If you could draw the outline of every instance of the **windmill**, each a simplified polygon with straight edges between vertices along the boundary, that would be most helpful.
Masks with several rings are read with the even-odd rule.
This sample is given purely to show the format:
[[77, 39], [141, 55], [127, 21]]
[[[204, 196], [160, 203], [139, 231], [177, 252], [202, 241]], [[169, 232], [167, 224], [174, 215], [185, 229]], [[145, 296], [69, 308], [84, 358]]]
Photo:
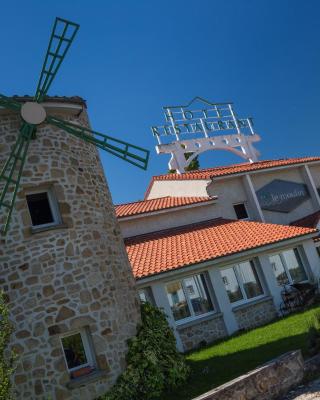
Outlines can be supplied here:
[[149, 156], [149, 151], [145, 149], [126, 142], [86, 128], [76, 124], [68, 122], [52, 116], [47, 115], [45, 108], [42, 104], [71, 45], [79, 29], [79, 25], [64, 19], [56, 18], [51, 35], [36, 91], [32, 101], [28, 101], [22, 104], [9, 97], [0, 94], [0, 106], [9, 110], [19, 112], [21, 117], [21, 125], [18, 137], [11, 151], [11, 152], [0, 173], [0, 185], [4, 184], [0, 197], [0, 217], [4, 215], [4, 223], [1, 229], [1, 234], [6, 235], [8, 231], [11, 217], [13, 211], [28, 150], [31, 140], [36, 140], [37, 127], [43, 123], [53, 125], [63, 130], [67, 133], [73, 135], [102, 149], [136, 166], [145, 170], [147, 167]]

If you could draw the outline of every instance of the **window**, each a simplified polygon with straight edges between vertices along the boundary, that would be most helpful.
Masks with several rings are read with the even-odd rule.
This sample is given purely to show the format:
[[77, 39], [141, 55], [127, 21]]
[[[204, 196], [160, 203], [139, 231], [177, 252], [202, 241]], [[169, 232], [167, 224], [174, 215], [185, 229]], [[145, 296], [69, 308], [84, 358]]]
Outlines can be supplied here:
[[221, 272], [222, 279], [231, 304], [239, 301], [243, 301], [258, 297], [263, 295], [263, 289], [254, 265], [252, 261], [246, 261], [227, 268], [221, 269], [220, 274]]
[[78, 377], [92, 372], [95, 368], [94, 358], [90, 348], [88, 334], [85, 329], [80, 331], [61, 338], [62, 345], [67, 366], [72, 378]]
[[298, 250], [299, 249], [295, 248], [293, 249], [287, 250], [275, 255], [270, 256], [269, 260], [271, 264], [278, 283], [280, 285], [292, 284], [307, 280], [307, 276]]
[[182, 279], [182, 280], [169, 283], [166, 286], [167, 295], [174, 319], [178, 321], [186, 318], [193, 317], [205, 314], [214, 310], [212, 302], [209, 293], [206, 281], [205, 274], [198, 274]]
[[235, 213], [236, 213], [237, 219], [241, 220], [244, 219], [248, 219], [248, 215], [245, 204], [243, 203], [238, 203], [240, 204], [235, 204], [233, 205]]
[[33, 227], [47, 227], [59, 224], [61, 222], [60, 217], [58, 211], [58, 206], [56, 201], [51, 191], [42, 191], [44, 192], [32, 193], [26, 195], [26, 199]]
[[140, 299], [141, 302], [147, 302], [153, 305], [155, 305], [155, 303], [151, 287], [148, 287], [138, 290], [138, 292]]

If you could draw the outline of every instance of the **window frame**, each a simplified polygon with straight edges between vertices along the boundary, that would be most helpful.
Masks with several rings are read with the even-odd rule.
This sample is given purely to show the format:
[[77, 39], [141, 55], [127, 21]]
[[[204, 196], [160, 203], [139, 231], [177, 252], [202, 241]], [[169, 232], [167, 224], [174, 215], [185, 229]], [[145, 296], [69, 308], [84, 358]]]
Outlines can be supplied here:
[[[245, 221], [250, 219], [247, 207], [246, 202], [240, 202], [236, 203], [233, 203], [233, 209], [235, 213], [237, 220], [241, 221]], [[236, 211], [234, 207], [238, 205], [243, 205], [247, 215], [247, 217], [243, 218], [238, 218]]]
[[[283, 252], [290, 250], [292, 250], [295, 254], [294, 250], [296, 250], [299, 256], [301, 264], [301, 266], [303, 269], [306, 276], [306, 279], [295, 283], [304, 283], [308, 282], [310, 278], [309, 277], [307, 269], [305, 266], [299, 247], [294, 247], [292, 248], [284, 249], [277, 253], [273, 253], [268, 256], [271, 267], [272, 267], [272, 265], [270, 261], [270, 257], [278, 255], [282, 263], [282, 265], [286, 273], [288, 279], [288, 283], [284, 284], [279, 284], [279, 283], [275, 275], [274, 274], [277, 284], [278, 287], [282, 287], [288, 285], [292, 286], [291, 285], [295, 284], [291, 276], [290, 271], [288, 268], [286, 260], [284, 256], [283, 257]], [[297, 260], [298, 262], [299, 264], [299, 260]]]
[[[31, 225], [32, 230], [35, 230], [57, 226], [62, 224], [61, 214], [60, 213], [59, 209], [58, 202], [53, 192], [53, 188], [38, 188], [40, 189], [28, 190], [25, 194], [25, 199], [27, 204], [27, 208], [29, 213]], [[45, 224], [33, 225], [32, 220], [31, 214], [28, 203], [27, 196], [40, 194], [42, 193], [46, 193], [47, 195], [49, 205], [53, 219], [53, 222], [47, 223]]]
[[[90, 343], [88, 335], [89, 335], [88, 331], [85, 327], [84, 329], [75, 330], [64, 334], [60, 336], [60, 341], [62, 349], [66, 367], [68, 372], [71, 374], [76, 371], [86, 367], [91, 367], [95, 369], [97, 368], [96, 364], [96, 360], [93, 351], [92, 346]], [[83, 346], [87, 361], [87, 363], [82, 364], [79, 366], [71, 368], [69, 368], [67, 359], [65, 353], [62, 339], [66, 337], [73, 336], [80, 333]]]
[[[191, 321], [197, 320], [207, 316], [212, 315], [217, 313], [217, 308], [215, 303], [213, 294], [211, 293], [207, 271], [203, 271], [201, 272], [192, 274], [173, 280], [168, 281], [164, 283], [164, 287], [166, 295], [173, 321], [177, 325], [182, 325]], [[208, 293], [207, 294], [211, 303], [213, 309], [205, 313], [197, 315], [194, 312], [191, 301], [188, 296], [188, 291], [185, 285], [184, 280], [198, 275], [203, 275], [205, 280], [206, 288]], [[166, 288], [168, 284], [173, 284], [175, 283], [180, 283], [191, 315], [187, 317], [177, 320], [175, 320], [169, 301], [168, 297], [168, 293]]]
[[[238, 262], [238, 263], [223, 267], [220, 268], [220, 275], [223, 282], [223, 276], [222, 278], [221, 272], [222, 270], [233, 269], [236, 279], [240, 289], [242, 295], [242, 299], [239, 300], [234, 302], [231, 302], [226, 289], [224, 283], [223, 283], [229, 302], [230, 303], [232, 307], [256, 301], [265, 297], [266, 297], [266, 289], [264, 286], [263, 279], [262, 281], [261, 276], [256, 264], [253, 259], [249, 259], [251, 260], [246, 260]], [[254, 269], [259, 280], [259, 283], [262, 289], [262, 294], [255, 297], [249, 298], [247, 296], [246, 292], [244, 288], [243, 282], [238, 270], [236, 267], [245, 262], [249, 262], [252, 268]]]

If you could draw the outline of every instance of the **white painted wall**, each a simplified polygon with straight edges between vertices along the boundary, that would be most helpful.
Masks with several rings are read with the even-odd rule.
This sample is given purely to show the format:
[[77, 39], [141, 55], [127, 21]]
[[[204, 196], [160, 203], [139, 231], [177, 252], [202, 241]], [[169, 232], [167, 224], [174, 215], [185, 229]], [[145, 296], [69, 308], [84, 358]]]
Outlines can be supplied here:
[[120, 224], [121, 232], [124, 237], [128, 237], [156, 231], [203, 221], [220, 217], [221, 213], [220, 207], [216, 204], [207, 204], [206, 203], [190, 208], [178, 208], [173, 211], [169, 209], [167, 212], [163, 212], [159, 214], [143, 214], [138, 218], [127, 220], [118, 219]]
[[207, 186], [212, 180], [169, 180], [167, 181], [155, 181], [147, 198], [150, 199], [168, 196], [185, 196], [190, 197], [194, 196], [207, 197], [208, 195], [207, 190]]
[[320, 165], [309, 165], [309, 169], [311, 173], [312, 177], [317, 188], [320, 188]]
[[[305, 269], [310, 280], [318, 279], [320, 275], [320, 259], [315, 248], [314, 243], [312, 239], [306, 239], [282, 246], [277, 244], [267, 250], [265, 249], [258, 253], [247, 254], [244, 256], [240, 256], [235, 260], [231, 257], [227, 258], [221, 263], [217, 262], [212, 265], [209, 263], [203, 263], [196, 266], [190, 270], [190, 268], [181, 269], [158, 275], [154, 280], [148, 281], [142, 279], [137, 281], [138, 288], [151, 287], [157, 306], [163, 308], [168, 317], [169, 324], [173, 329], [176, 337], [179, 350], [183, 350], [179, 336], [176, 329], [177, 325], [172, 314], [165, 288], [166, 283], [199, 273], [207, 271], [214, 293], [213, 299], [216, 301], [215, 308], [222, 313], [227, 330], [230, 335], [239, 329], [232, 307], [237, 307], [237, 304], [230, 303], [221, 278], [220, 269], [227, 266], [231, 266], [239, 262], [249, 260], [254, 260], [260, 280], [264, 288], [265, 296], [272, 296], [275, 305], [278, 310], [282, 302], [281, 293], [282, 287], [278, 285], [269, 260], [270, 254], [277, 254], [282, 251], [296, 247], [303, 249], [300, 253], [304, 252], [304, 257], [302, 257]], [[203, 320], [203, 314], [198, 320]], [[256, 301], [252, 298], [252, 302]], [[250, 304], [250, 300], [246, 304]]]

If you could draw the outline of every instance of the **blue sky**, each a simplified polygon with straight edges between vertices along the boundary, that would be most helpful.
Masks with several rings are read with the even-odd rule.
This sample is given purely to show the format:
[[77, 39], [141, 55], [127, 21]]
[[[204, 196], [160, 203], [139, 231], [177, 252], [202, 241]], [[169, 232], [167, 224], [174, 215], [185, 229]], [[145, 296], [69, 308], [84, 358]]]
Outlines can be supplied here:
[[[89, 0], [13, 1], [1, 3], [1, 63], [0, 92], [6, 95], [34, 93], [54, 18], [58, 16], [77, 22], [81, 25], [78, 36], [49, 93], [53, 95], [79, 95], [86, 99], [92, 127], [96, 130], [150, 149], [151, 157], [149, 171], [142, 171], [108, 154], [101, 154], [104, 167], [114, 201], [118, 203], [141, 199], [152, 175], [164, 173], [167, 169], [168, 156], [156, 154], [154, 147], [156, 143], [150, 132], [150, 126], [163, 123], [162, 106], [169, 104], [184, 104], [197, 95], [216, 102], [233, 101], [239, 116], [253, 116], [257, 133], [263, 137], [258, 146], [262, 159], [312, 155], [319, 155], [320, 107], [319, 97], [320, 81], [320, 26], [319, 22], [320, 2], [316, 0], [299, 1], [295, 0], [182, 0], [125, 0]], [[199, 159], [203, 168], [242, 161], [227, 152], [209, 152]]]

